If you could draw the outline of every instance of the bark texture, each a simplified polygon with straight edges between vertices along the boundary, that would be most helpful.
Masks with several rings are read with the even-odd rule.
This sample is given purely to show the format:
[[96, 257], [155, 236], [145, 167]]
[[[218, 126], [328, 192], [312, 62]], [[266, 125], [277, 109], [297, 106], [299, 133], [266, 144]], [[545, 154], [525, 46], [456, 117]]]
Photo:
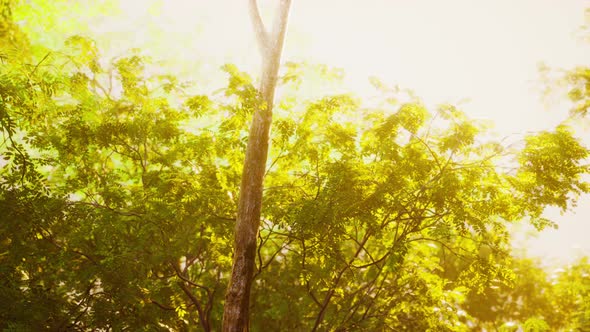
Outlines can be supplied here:
[[272, 119], [273, 102], [278, 72], [287, 23], [291, 0], [280, 0], [272, 31], [268, 33], [265, 28], [259, 13], [256, 0], [249, 0], [249, 10], [262, 58], [262, 71], [259, 91], [260, 95], [260, 102], [254, 112], [248, 140], [242, 176], [235, 234], [233, 265], [231, 277], [226, 293], [223, 318], [222, 331], [229, 332], [243, 332], [249, 330], [249, 303], [252, 280], [255, 264], [255, 257], [262, 202], [263, 177], [265, 173], [269, 142], [269, 132]]

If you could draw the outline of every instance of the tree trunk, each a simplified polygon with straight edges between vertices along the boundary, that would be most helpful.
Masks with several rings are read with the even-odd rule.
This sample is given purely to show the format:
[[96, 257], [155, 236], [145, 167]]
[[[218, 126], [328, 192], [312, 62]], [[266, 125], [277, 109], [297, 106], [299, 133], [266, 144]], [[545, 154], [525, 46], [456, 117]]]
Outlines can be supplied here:
[[235, 234], [233, 265], [231, 277], [226, 294], [223, 319], [222, 331], [240, 332], [249, 331], [249, 300], [253, 274], [255, 265], [255, 257], [259, 224], [261, 211], [263, 180], [266, 168], [269, 140], [269, 132], [272, 119], [273, 102], [283, 44], [291, 0], [280, 0], [272, 32], [267, 33], [259, 13], [256, 0], [249, 0], [249, 9], [262, 59], [262, 71], [259, 91], [260, 95], [260, 101], [254, 112], [248, 140], [242, 177]]

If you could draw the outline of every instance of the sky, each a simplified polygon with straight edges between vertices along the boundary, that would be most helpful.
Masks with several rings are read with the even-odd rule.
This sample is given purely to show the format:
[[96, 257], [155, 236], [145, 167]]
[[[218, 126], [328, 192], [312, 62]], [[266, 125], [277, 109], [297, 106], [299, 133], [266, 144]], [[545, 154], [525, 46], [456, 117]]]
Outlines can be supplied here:
[[[590, 64], [590, 44], [580, 40], [579, 28], [584, 22], [584, 9], [590, 7], [589, 0], [293, 0], [284, 52], [283, 61], [308, 61], [345, 69], [346, 84], [361, 94], [368, 93], [368, 76], [376, 76], [389, 85], [412, 89], [429, 105], [444, 103], [458, 104], [471, 118], [492, 120], [499, 137], [550, 128], [566, 118], [568, 105], [560, 98], [542, 99], [543, 84], [538, 66], [541, 62], [556, 70]], [[137, 46], [161, 61], [163, 65], [213, 91], [223, 85], [219, 67], [225, 63], [232, 63], [254, 75], [258, 74], [260, 60], [247, 10], [247, 0], [121, 0], [120, 9], [115, 15], [87, 19], [88, 30], [112, 56]], [[526, 227], [515, 231], [515, 246], [543, 259], [545, 263], [567, 262], [582, 254], [590, 255], [590, 196], [581, 197], [577, 209], [564, 214], [551, 210], [546, 214], [560, 224], [559, 230], [546, 230], [535, 239], [527, 239], [533, 232]], [[265, 21], [270, 21], [277, 0], [258, 0]], [[590, 146], [590, 126], [586, 125], [577, 133]]]

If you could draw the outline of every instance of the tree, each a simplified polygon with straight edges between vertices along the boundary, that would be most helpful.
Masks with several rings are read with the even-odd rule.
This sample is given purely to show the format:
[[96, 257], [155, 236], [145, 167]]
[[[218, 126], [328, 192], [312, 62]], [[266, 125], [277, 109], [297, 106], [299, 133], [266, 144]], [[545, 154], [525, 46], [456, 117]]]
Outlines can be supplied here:
[[[557, 70], [550, 68], [544, 65], [539, 68], [545, 82], [545, 94], [550, 95], [556, 90], [560, 95], [563, 91], [571, 103], [570, 116], [575, 122], [582, 118], [587, 117], [590, 111], [590, 66], [586, 64], [582, 64], [573, 68]], [[581, 27], [579, 32], [581, 41], [588, 43], [590, 40], [590, 7], [585, 10], [586, 23]]]
[[542, 268], [540, 262], [531, 259], [514, 257], [512, 264], [514, 278], [510, 285], [497, 284], [486, 288], [480, 293], [472, 293], [467, 296], [466, 302], [462, 305], [471, 318], [474, 328], [482, 330], [497, 329], [508, 324], [515, 329], [521, 327], [526, 331], [557, 331], [565, 330], [586, 331], [590, 326], [588, 322], [590, 313], [586, 300], [590, 287], [588, 276], [590, 266], [587, 257], [579, 260], [573, 264], [555, 270], [551, 274]]
[[224, 308], [223, 331], [247, 331], [249, 322], [250, 291], [253, 277], [256, 253], [256, 248], [262, 202], [262, 190], [268, 152], [268, 144], [275, 90], [291, 0], [281, 0], [273, 29], [270, 34], [266, 30], [258, 11], [256, 0], [249, 0], [249, 9], [262, 59], [262, 70], [259, 93], [260, 100], [255, 107], [247, 145], [240, 190], [235, 235], [234, 255], [231, 279], [228, 286]]
[[[525, 149], [513, 157], [518, 158], [520, 166], [501, 164], [513, 153], [504, 150], [497, 143], [478, 140], [480, 128], [454, 107], [443, 107], [433, 116], [418, 102], [393, 106], [386, 101], [393, 97], [386, 92], [381, 109], [365, 109], [348, 95], [332, 96], [306, 105], [302, 115], [276, 122], [281, 134], [275, 140], [282, 152], [275, 156], [276, 170], [269, 174], [268, 208], [264, 214], [265, 225], [261, 241], [270, 246], [260, 259], [255, 304], [261, 327], [279, 330], [319, 330], [330, 328], [341, 330], [398, 328], [448, 330], [456, 330], [462, 319], [460, 313], [462, 298], [471, 291], [476, 291], [494, 283], [509, 282], [511, 277], [507, 261], [509, 242], [506, 224], [528, 215], [542, 229], [548, 222], [541, 218], [542, 206], [567, 204], [561, 191], [587, 190], [577, 174], [586, 172], [584, 166], [562, 167], [560, 161], [576, 159], [576, 164], [587, 155], [565, 128], [528, 137]], [[452, 256], [463, 262], [455, 281], [439, 271]], [[428, 119], [445, 119], [433, 123]], [[284, 312], [289, 312], [289, 319], [285, 320]]]
[[[236, 209], [250, 120], [253, 110], [270, 118], [270, 108], [248, 75], [229, 64], [223, 68], [230, 78], [220, 94], [196, 95], [186, 92], [186, 84], [172, 75], [152, 74], [150, 59], [135, 50], [114, 59], [104, 59], [92, 39], [73, 35], [62, 49], [49, 52], [33, 38], [28, 56], [6, 51], [0, 63], [0, 155], [0, 302], [14, 305], [0, 309], [0, 330], [185, 330], [197, 327], [203, 331], [220, 330], [224, 314], [223, 291], [231, 270]], [[578, 195], [588, 191], [584, 161], [589, 152], [564, 125], [525, 137], [513, 149], [488, 137], [485, 127], [449, 104], [430, 111], [418, 99], [373, 80], [379, 96], [368, 102], [348, 93], [306, 99], [297, 89], [310, 81], [306, 74], [337, 76], [326, 67], [287, 62], [284, 75], [276, 78], [282, 98], [273, 110], [273, 131], [269, 133], [268, 156], [260, 228], [254, 228], [253, 277], [241, 280], [251, 284], [250, 318], [241, 321], [255, 330], [301, 331], [320, 330], [410, 330], [469, 331], [472, 317], [467, 313], [473, 293], [512, 282], [507, 224], [527, 218], [540, 229], [552, 224], [541, 217], [544, 206], [571, 207]], [[570, 297], [566, 286], [558, 306], [577, 309], [584, 297]], [[585, 267], [574, 275], [577, 289], [585, 289]], [[527, 317], [529, 328], [543, 328], [539, 317]], [[572, 319], [584, 322], [584, 309]]]

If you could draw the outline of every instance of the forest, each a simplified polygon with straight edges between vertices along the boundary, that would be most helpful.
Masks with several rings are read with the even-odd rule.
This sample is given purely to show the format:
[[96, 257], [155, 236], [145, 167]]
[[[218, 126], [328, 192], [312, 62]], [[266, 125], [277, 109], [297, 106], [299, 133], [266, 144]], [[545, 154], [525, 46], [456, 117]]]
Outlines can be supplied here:
[[[98, 18], [126, 1], [0, 0], [0, 331], [328, 331], [590, 331], [590, 259], [582, 256], [556, 270], [548, 268], [536, 257], [516, 253], [512, 244], [514, 224], [526, 224], [541, 232], [558, 227], [560, 223], [547, 216], [546, 210], [572, 211], [581, 201], [590, 199], [590, 150], [582, 139], [590, 130], [574, 126], [590, 119], [590, 62], [559, 70], [543, 83], [568, 105], [569, 114], [542, 130], [526, 130], [509, 138], [497, 137], [487, 122], [471, 117], [459, 104], [441, 103], [432, 107], [413, 92], [371, 76], [372, 98], [343, 89], [311, 94], [309, 86], [338, 87], [347, 70], [282, 56], [282, 49], [291, 43], [288, 17], [300, 4], [300, 0], [277, 0], [275, 9], [266, 1], [247, 0], [249, 10], [237, 13], [252, 25], [240, 27], [255, 39], [250, 55], [263, 62], [258, 73], [231, 63], [212, 70], [223, 79], [223, 85], [210, 87], [206, 76], [193, 81], [134, 47], [115, 55], [106, 43], [96, 41], [73, 17], [83, 11]], [[580, 26], [587, 43], [590, 29]]]

